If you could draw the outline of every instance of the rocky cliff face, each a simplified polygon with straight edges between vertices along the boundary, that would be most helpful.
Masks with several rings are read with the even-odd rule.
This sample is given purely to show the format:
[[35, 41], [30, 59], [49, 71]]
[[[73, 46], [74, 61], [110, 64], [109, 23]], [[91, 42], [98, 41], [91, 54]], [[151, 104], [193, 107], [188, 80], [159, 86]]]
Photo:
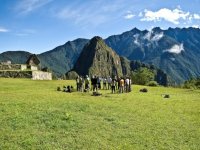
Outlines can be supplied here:
[[122, 76], [122, 69], [120, 57], [116, 54], [116, 52], [106, 45], [104, 41], [101, 37], [95, 37], [91, 39], [89, 43], [85, 45], [81, 54], [74, 66], [73, 70], [77, 72], [80, 75], [90, 75], [109, 76], [114, 76], [114, 75], [118, 76]]
[[95, 37], [90, 40], [88, 44], [86, 44], [80, 56], [75, 64], [74, 68], [70, 71], [66, 73], [66, 77], [74, 78], [73, 74], [75, 76], [79, 75], [83, 76], [88, 75], [92, 76], [93, 75], [97, 75], [102, 77], [106, 76], [119, 76], [117, 77], [131, 76], [131, 71], [135, 71], [141, 68], [147, 68], [151, 70], [155, 73], [155, 78], [158, 83], [162, 85], [168, 85], [167, 76], [164, 72], [160, 71], [152, 65], [148, 65], [137, 61], [130, 61], [126, 58], [124, 57], [120, 57], [120, 56], [116, 54], [116, 52], [106, 45], [104, 41], [101, 37]]
[[120, 56], [124, 56], [130, 60], [138, 60], [145, 63], [154, 65], [158, 68], [162, 69], [170, 75], [175, 83], [179, 84], [184, 81], [192, 77], [196, 77], [200, 75], [200, 65], [198, 65], [200, 60], [200, 29], [194, 28], [170, 28], [166, 30], [163, 30], [157, 27], [149, 31], [146, 30], [142, 31], [135, 28], [133, 30], [125, 32], [119, 35], [111, 36], [105, 40], [107, 44], [115, 50]]

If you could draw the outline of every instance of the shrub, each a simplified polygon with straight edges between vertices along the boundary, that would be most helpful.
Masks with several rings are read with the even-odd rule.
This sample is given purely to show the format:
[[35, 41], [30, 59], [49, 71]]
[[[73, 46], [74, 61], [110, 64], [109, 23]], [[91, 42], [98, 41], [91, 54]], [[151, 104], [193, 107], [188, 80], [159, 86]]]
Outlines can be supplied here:
[[148, 89], [146, 88], [142, 88], [144, 89], [140, 89], [140, 92], [144, 92], [144, 93], [148, 92]]
[[158, 86], [158, 83], [155, 81], [151, 81], [147, 83], [147, 86], [151, 86], [154, 87]]
[[73, 80], [77, 78], [78, 74], [74, 71], [70, 71], [66, 73], [66, 79]]
[[189, 80], [184, 82], [186, 83], [183, 84], [183, 88], [192, 89], [200, 89], [200, 78], [192, 78]]
[[154, 79], [154, 75], [155, 76], [153, 71], [147, 68], [141, 68], [137, 70], [133, 72], [132, 71], [131, 77], [133, 84], [146, 85], [146, 84]]

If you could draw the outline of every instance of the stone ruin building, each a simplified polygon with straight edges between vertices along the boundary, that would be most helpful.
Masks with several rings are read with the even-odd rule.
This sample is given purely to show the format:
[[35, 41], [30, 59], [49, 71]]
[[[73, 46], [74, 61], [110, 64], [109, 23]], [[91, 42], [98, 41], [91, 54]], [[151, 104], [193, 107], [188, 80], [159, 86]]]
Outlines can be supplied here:
[[30, 56], [26, 62], [26, 64], [12, 64], [11, 61], [7, 61], [3, 62], [0, 63], [0, 77], [11, 78], [30, 78], [34, 80], [52, 80], [52, 73], [48, 72], [41, 71], [40, 68], [40, 59], [39, 61], [38, 57], [34, 54]]

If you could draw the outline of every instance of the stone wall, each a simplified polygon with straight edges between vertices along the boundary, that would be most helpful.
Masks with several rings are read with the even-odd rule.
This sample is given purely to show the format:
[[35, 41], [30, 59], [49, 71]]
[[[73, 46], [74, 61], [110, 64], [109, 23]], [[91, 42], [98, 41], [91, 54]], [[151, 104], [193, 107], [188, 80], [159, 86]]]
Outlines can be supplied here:
[[52, 73], [40, 71], [32, 71], [32, 79], [35, 80], [52, 80]]
[[11, 64], [9, 65], [3, 64], [0, 65], [0, 70], [21, 70], [21, 64]]
[[21, 70], [17, 71], [10, 71], [12, 70], [6, 71], [0, 70], [0, 77], [9, 78], [29, 78], [33, 80], [52, 80], [52, 73], [40, 71], [19, 71]]
[[27, 65], [21, 65], [21, 70], [26, 70], [27, 69]]
[[38, 67], [36, 66], [30, 66], [31, 70], [35, 70], [33, 71], [38, 70]]
[[32, 66], [28, 65], [28, 66], [25, 64], [0, 64], [0, 70], [28, 70], [26, 69], [31, 70], [38, 70], [38, 67], [36, 66], [30, 65]]
[[0, 69], [0, 77], [9, 78], [32, 78], [32, 71], [19, 71], [21, 70], [17, 71], [1, 71]]

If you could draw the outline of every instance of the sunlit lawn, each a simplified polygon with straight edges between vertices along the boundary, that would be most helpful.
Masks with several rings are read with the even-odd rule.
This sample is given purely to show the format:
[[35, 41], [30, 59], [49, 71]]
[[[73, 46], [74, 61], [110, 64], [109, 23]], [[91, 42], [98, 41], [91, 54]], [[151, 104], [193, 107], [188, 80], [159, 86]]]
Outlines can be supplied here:
[[[91, 96], [91, 93], [78, 93], [80, 92], [68, 93], [60, 92], [56, 91], [58, 86], [69, 85], [74, 85], [75, 81], [34, 81], [26, 79], [8, 79], [0, 78], [0, 149], [9, 149], [13, 150], [20, 149], [100, 149], [132, 149], [182, 149], [200, 149], [200, 91], [159, 87], [147, 87], [148, 93], [140, 93], [138, 90], [145, 87], [133, 85], [131, 93], [121, 94], [111, 94], [111, 91], [105, 90], [100, 91], [104, 95], [97, 97]], [[169, 99], [163, 98], [162, 94], [171, 94]]]

